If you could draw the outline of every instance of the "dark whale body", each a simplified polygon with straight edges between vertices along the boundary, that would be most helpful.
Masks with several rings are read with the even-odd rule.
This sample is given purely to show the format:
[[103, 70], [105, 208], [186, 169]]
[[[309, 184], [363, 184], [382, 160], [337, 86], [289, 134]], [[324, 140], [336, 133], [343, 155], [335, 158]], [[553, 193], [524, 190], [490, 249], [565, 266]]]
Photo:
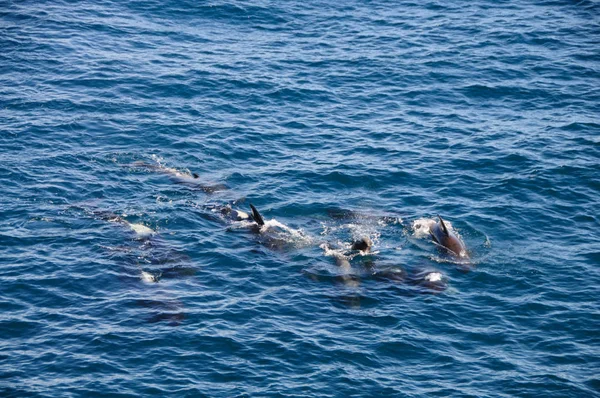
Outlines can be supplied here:
[[448, 228], [441, 217], [438, 214], [439, 221], [430, 228], [430, 234], [433, 240], [440, 248], [443, 251], [450, 256], [458, 260], [469, 260], [469, 256], [464, 244], [456, 235], [453, 230]]
[[252, 213], [252, 217], [255, 222], [260, 226], [264, 226], [265, 224], [264, 220], [262, 216], [253, 204], [248, 205], [250, 206]]

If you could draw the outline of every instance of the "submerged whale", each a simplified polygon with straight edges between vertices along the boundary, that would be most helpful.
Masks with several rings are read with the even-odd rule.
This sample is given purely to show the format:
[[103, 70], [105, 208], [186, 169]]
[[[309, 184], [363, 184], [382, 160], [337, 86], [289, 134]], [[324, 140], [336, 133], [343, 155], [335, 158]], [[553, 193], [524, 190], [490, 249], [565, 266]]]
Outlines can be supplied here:
[[[109, 247], [112, 251], [132, 252], [135, 254], [131, 260], [131, 262], [139, 272], [139, 277], [143, 282], [150, 283], [156, 283], [165, 278], [177, 278], [195, 274], [196, 269], [189, 264], [189, 257], [174, 250], [167, 245], [160, 237], [158, 231], [140, 223], [132, 223], [121, 216], [110, 211], [100, 210], [92, 210], [90, 213], [102, 220], [112, 223], [123, 225], [129, 229], [133, 234], [133, 241], [137, 242], [137, 247], [123, 248], [116, 249]], [[141, 253], [135, 251], [141, 249]]]
[[431, 293], [442, 292], [448, 288], [448, 277], [440, 271], [436, 269], [428, 267], [421, 268], [418, 268], [412, 271], [408, 276], [408, 281], [414, 286], [416, 286], [422, 289], [424, 293]]
[[470, 260], [469, 255], [465, 246], [461, 239], [456, 234], [452, 228], [448, 228], [442, 217], [438, 215], [439, 221], [430, 228], [430, 234], [433, 240], [441, 250], [453, 258], [459, 260]]
[[143, 168], [167, 175], [176, 183], [183, 184], [195, 189], [201, 190], [207, 193], [211, 193], [228, 189], [228, 187], [224, 184], [219, 184], [207, 185], [201, 182], [200, 176], [196, 173], [183, 172], [174, 168], [166, 167], [160, 164], [153, 164], [142, 161], [137, 161], [127, 165], [131, 167]]
[[130, 229], [134, 234], [134, 238], [137, 240], [145, 241], [157, 235], [157, 232], [143, 224], [139, 223], [132, 223], [120, 216], [112, 212], [108, 211], [98, 210], [90, 212], [95, 216], [103, 220], [110, 222], [124, 225]]
[[340, 268], [341, 274], [338, 278], [344, 285], [351, 287], [358, 287], [360, 283], [359, 276], [353, 272], [350, 261], [355, 257], [359, 255], [365, 255], [370, 253], [373, 244], [371, 240], [367, 235], [352, 242], [348, 253], [348, 249], [334, 249], [327, 243], [325, 243], [320, 246], [325, 252], [325, 256], [331, 256], [335, 259], [336, 265]]

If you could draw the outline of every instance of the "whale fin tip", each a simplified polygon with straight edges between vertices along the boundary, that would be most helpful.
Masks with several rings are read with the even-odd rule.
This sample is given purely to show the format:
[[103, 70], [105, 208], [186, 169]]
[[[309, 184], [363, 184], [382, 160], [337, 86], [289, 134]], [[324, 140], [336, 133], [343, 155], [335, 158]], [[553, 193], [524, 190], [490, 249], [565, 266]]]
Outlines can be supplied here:
[[438, 217], [443, 230], [446, 235], [449, 235], [449, 232], [444, 222], [444, 221], [440, 215], [438, 213]]

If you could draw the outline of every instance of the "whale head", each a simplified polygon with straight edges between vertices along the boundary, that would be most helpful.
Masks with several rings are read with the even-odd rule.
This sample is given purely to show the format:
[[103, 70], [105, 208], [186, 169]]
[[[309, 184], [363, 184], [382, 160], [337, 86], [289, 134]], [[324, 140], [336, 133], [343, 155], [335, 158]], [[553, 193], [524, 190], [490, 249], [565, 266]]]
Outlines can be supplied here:
[[371, 240], [368, 236], [365, 236], [353, 242], [351, 249], [354, 250], [359, 250], [365, 252], [369, 252], [373, 244]]

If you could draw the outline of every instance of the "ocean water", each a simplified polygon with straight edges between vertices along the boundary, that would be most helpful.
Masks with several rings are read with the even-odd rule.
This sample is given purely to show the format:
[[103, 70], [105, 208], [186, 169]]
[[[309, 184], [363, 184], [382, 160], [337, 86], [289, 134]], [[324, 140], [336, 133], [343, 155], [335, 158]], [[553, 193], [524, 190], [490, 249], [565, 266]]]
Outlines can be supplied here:
[[[0, 395], [9, 397], [148, 396], [325, 396], [587, 397], [600, 395], [600, 218], [600, 4], [596, 1], [323, 1], [1, 1], [0, 6]], [[430, 239], [428, 229], [439, 214], [448, 221], [467, 246], [472, 261], [465, 266], [442, 253]], [[229, 207], [248, 212], [252, 202], [268, 224], [259, 231], [251, 221], [235, 221], [225, 213]], [[348, 251], [352, 240], [365, 236], [374, 242], [372, 254]], [[428, 271], [437, 275], [429, 284], [422, 276]]]

